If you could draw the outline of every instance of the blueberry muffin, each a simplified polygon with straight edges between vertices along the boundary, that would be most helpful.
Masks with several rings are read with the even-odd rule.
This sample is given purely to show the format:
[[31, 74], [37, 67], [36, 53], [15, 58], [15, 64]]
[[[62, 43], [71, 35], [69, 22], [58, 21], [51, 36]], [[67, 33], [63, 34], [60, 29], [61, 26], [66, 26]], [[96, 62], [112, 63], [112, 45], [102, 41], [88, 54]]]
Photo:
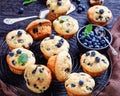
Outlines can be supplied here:
[[82, 72], [78, 73], [72, 73], [70, 74], [65, 82], [65, 87], [69, 96], [87, 96], [91, 94], [93, 90], [95, 85], [95, 81], [94, 80], [89, 74]]
[[102, 5], [104, 2], [104, 0], [90, 0], [90, 4], [93, 5]]
[[6, 35], [6, 42], [8, 45], [10, 50], [17, 48], [23, 47], [27, 49], [29, 49], [33, 42], [33, 40], [32, 36], [27, 33], [22, 29], [16, 29], [18, 30], [14, 30], [10, 32]]
[[25, 69], [28, 64], [29, 66], [35, 64], [36, 61], [34, 55], [31, 51], [24, 48], [17, 48], [15, 49], [14, 49], [8, 53], [8, 55], [6, 57], [7, 62], [10, 69], [13, 73], [21, 75], [19, 74], [23, 74]]
[[66, 16], [68, 15], [64, 16], [61, 16], [57, 19], [53, 21], [53, 26], [56, 32], [61, 36], [62, 36], [67, 39], [72, 38], [77, 31], [78, 31], [79, 27], [78, 21], [70, 16]]
[[48, 63], [47, 64], [48, 68], [50, 68], [50, 69], [55, 77], [59, 82], [61, 82], [65, 81], [65, 80], [70, 74], [72, 70], [72, 62], [71, 57], [68, 52], [64, 51], [60, 52], [58, 55], [52, 56], [48, 59]]
[[102, 26], [107, 24], [110, 23], [110, 22], [112, 19], [113, 18], [112, 13], [106, 6], [100, 5], [96, 5], [88, 9], [87, 16], [89, 21], [94, 24], [101, 25]]
[[98, 76], [102, 74], [106, 71], [109, 66], [109, 62], [106, 56], [103, 55], [97, 51], [93, 50], [89, 51], [88, 51], [82, 55], [80, 59], [80, 63], [84, 71], [85, 72], [91, 75], [92, 76]]
[[68, 42], [66, 42], [68, 41], [63, 38], [59, 36], [52, 34], [51, 33], [50, 37], [47, 37], [42, 40], [40, 44], [40, 49], [43, 54], [47, 60], [50, 56], [56, 55], [62, 51], [67, 51], [68, 53], [70, 46]]
[[34, 40], [39, 40], [44, 38], [48, 36], [52, 33], [52, 27], [51, 29], [52, 24], [50, 20], [44, 19], [38, 19], [33, 21], [27, 26], [26, 30], [29, 34], [30, 33]]
[[70, 0], [47, 0], [46, 3], [47, 7], [50, 12], [48, 13], [47, 18], [48, 19], [52, 21], [59, 17], [59, 16], [64, 15], [65, 15], [70, 8], [71, 7], [71, 3]]
[[51, 73], [51, 72], [46, 66], [42, 65], [30, 65], [32, 66], [27, 66], [27, 68], [25, 70], [24, 74], [24, 78], [26, 82], [26, 86], [29, 87], [27, 88], [34, 92], [37, 93], [42, 93], [48, 89], [51, 83], [52, 78]]

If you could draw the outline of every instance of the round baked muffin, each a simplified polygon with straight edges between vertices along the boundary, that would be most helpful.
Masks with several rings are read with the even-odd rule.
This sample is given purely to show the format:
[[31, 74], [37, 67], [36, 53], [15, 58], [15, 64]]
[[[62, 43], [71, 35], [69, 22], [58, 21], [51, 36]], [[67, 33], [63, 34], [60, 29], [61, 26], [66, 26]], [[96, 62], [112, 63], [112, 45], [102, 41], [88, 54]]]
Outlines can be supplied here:
[[6, 43], [7, 43], [10, 50], [17, 48], [23, 47], [29, 49], [33, 42], [33, 38], [31, 37], [32, 36], [27, 33], [22, 29], [16, 29], [18, 30], [14, 30], [10, 32], [6, 35]]
[[46, 66], [42, 65], [30, 65], [32, 66], [27, 66], [27, 68], [25, 70], [24, 74], [24, 78], [26, 82], [26, 84], [28, 88], [29, 89], [34, 92], [37, 93], [42, 93], [48, 89], [50, 85], [52, 79], [51, 72]]
[[71, 57], [69, 53], [65, 51], [63, 51], [58, 54], [59, 55], [51, 56], [48, 60], [47, 67], [52, 71], [53, 75], [53, 77], [54, 75], [56, 79], [60, 82], [64, 82], [65, 80], [70, 74], [72, 70], [72, 62]]
[[78, 31], [79, 27], [78, 21], [70, 16], [66, 16], [68, 15], [64, 16], [61, 16], [57, 19], [53, 21], [53, 26], [55, 30], [59, 35], [64, 37], [64, 38], [68, 39], [74, 36], [74, 34]]
[[39, 40], [44, 38], [48, 36], [52, 33], [52, 27], [51, 29], [52, 24], [50, 20], [44, 19], [38, 19], [33, 21], [27, 26], [26, 30], [29, 34], [30, 33], [34, 40]]
[[10, 69], [13, 73], [18, 74], [23, 74], [25, 69], [28, 64], [29, 66], [35, 64], [36, 61], [34, 55], [32, 51], [31, 53], [31, 51], [24, 48], [17, 48], [15, 49], [14, 49], [11, 51], [9, 53], [6, 57], [7, 62]]
[[95, 85], [95, 81], [94, 80], [89, 74], [82, 72], [78, 73], [72, 73], [70, 74], [65, 82], [65, 87], [69, 96], [87, 96], [91, 94], [93, 90]]
[[82, 55], [80, 59], [80, 63], [84, 71], [85, 72], [91, 75], [92, 76], [98, 76], [104, 73], [105, 71], [105, 69], [106, 71], [109, 66], [109, 62], [106, 56], [103, 55], [97, 51], [93, 50], [90, 51], [88, 51]]
[[46, 3], [48, 10], [50, 11], [48, 15], [47, 14], [47, 19], [51, 20], [52, 21], [59, 17], [59, 16], [64, 15], [65, 15], [70, 8], [71, 7], [71, 3], [70, 0], [47, 0]]
[[109, 21], [111, 21], [113, 16], [112, 17], [112, 13], [106, 6], [100, 5], [96, 5], [88, 9], [87, 16], [89, 21], [94, 24], [101, 25], [102, 26], [107, 24], [111, 22]]
[[104, 2], [104, 0], [90, 0], [90, 4], [93, 5], [102, 5]]
[[63, 38], [59, 36], [52, 34], [51, 33], [50, 37], [47, 37], [42, 40], [40, 44], [40, 49], [43, 54], [47, 60], [50, 56], [56, 55], [62, 51], [67, 51], [68, 53], [70, 46], [68, 42], [66, 42], [68, 41]]

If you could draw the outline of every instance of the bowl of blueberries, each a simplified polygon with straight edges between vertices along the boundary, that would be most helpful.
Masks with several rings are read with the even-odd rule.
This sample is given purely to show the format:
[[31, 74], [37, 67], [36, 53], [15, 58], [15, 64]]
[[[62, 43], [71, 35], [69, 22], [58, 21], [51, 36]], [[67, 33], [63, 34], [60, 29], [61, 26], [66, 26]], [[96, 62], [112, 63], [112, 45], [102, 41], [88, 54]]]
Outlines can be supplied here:
[[89, 24], [85, 26], [80, 29], [79, 28], [79, 32], [78, 30], [76, 37], [77, 35], [77, 41], [78, 45], [81, 49], [82, 51], [91, 50], [95, 50], [103, 52], [107, 50], [109, 45], [110, 43], [111, 45], [112, 40], [112, 36], [109, 30], [102, 26], [97, 25], [93, 24]]

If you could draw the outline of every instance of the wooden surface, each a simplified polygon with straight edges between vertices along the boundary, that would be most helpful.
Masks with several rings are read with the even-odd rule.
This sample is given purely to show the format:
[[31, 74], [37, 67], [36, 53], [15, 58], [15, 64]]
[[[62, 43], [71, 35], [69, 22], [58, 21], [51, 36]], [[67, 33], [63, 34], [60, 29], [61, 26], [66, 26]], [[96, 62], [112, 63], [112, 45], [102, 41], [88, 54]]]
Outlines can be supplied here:
[[[3, 23], [3, 19], [6, 18], [10, 17], [13, 18], [29, 16], [38, 15], [40, 10], [46, 8], [45, 1], [46, 0], [39, 0], [29, 5], [25, 6], [22, 5], [23, 0], [0, 0], [0, 44], [4, 43], [3, 42], [3, 39], [8, 32], [13, 30], [16, 29], [21, 29], [19, 28], [25, 29], [26, 27], [31, 21], [36, 20], [34, 19], [24, 20], [24, 21], [16, 23], [12, 25], [7, 25]], [[104, 5], [106, 6], [112, 11], [113, 15], [113, 19], [111, 23], [106, 26], [104, 26], [110, 30], [117, 19], [120, 15], [120, 0], [105, 0], [105, 1]], [[80, 27], [81, 27], [89, 23], [86, 16], [87, 10], [90, 6], [89, 4], [89, 0], [81, 0], [81, 3], [86, 6], [86, 10], [83, 12], [79, 14], [76, 11], [76, 10], [70, 14], [69, 15], [77, 19], [79, 23]], [[24, 8], [24, 13], [22, 14], [18, 14], [19, 8], [22, 8], [20, 7]], [[12, 87], [15, 92], [15, 93], [20, 94], [19, 92], [21, 92], [21, 96], [25, 96], [22, 93], [25, 93], [22, 91], [20, 91], [17, 93], [16, 89]], [[2, 52], [0, 52], [0, 57], [1, 55], [1, 53], [5, 53], [4, 52], [4, 49], [0, 49]], [[73, 4], [77, 6], [78, 5], [74, 2], [72, 2]], [[45, 2], [42, 2], [43, 1]]]

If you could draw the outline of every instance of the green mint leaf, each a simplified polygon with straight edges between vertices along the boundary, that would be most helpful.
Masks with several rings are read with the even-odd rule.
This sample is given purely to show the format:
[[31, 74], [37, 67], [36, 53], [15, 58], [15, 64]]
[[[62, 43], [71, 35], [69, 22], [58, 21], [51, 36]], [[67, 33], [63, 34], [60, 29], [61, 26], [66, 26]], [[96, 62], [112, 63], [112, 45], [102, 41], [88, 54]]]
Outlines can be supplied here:
[[18, 58], [17, 62], [18, 60], [18, 64], [25, 64], [26, 63], [28, 59], [28, 55], [24, 53], [22, 53]]
[[37, 0], [24, 0], [23, 5], [27, 5], [36, 1]]
[[64, 23], [63, 22], [68, 20], [68, 16], [62, 16], [60, 19], [60, 23]]
[[86, 26], [84, 36], [85, 37], [90, 34], [91, 30], [92, 32], [93, 26], [90, 24]]

